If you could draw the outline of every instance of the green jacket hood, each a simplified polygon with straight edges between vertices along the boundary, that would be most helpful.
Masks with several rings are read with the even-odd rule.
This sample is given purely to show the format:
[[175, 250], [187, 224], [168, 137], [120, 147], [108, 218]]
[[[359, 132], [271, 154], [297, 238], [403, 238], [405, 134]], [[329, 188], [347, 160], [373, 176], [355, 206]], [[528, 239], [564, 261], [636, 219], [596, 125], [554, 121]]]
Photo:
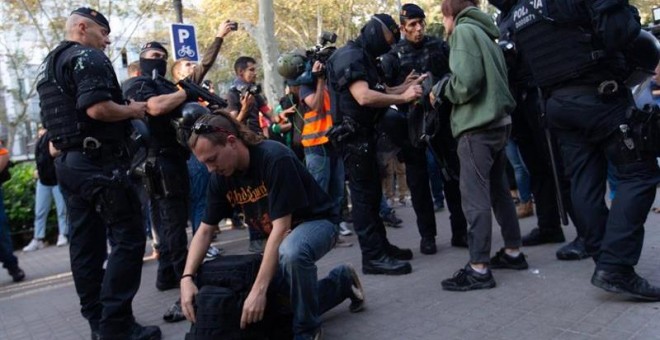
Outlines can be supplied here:
[[456, 16], [455, 21], [456, 24], [463, 23], [469, 23], [478, 26], [483, 29], [486, 34], [492, 39], [497, 39], [500, 35], [498, 27], [495, 25], [494, 21], [488, 14], [481, 11], [475, 7], [468, 7], [462, 11]]

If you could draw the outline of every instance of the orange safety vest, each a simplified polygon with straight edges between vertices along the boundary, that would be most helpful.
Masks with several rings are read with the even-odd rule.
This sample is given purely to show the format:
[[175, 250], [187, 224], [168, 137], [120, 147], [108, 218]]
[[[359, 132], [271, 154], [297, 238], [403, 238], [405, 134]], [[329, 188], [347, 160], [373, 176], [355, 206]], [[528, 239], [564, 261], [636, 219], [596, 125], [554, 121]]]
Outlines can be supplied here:
[[304, 114], [304, 123], [301, 142], [304, 147], [308, 147], [320, 145], [327, 143], [329, 141], [326, 135], [333, 124], [332, 117], [329, 112], [330, 108], [330, 98], [328, 90], [326, 88], [323, 93], [324, 97], [323, 108], [324, 108], [323, 113], [319, 114], [315, 109]]

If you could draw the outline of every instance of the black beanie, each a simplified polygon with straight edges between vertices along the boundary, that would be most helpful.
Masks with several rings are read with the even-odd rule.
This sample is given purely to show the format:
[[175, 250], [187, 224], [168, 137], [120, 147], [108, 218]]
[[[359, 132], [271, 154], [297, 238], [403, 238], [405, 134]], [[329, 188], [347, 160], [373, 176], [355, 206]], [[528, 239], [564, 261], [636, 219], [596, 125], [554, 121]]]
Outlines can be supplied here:
[[103, 14], [97, 11], [87, 7], [81, 7], [71, 12], [71, 15], [75, 14], [80, 15], [92, 20], [99, 25], [107, 29], [108, 33], [110, 33], [110, 26], [108, 21]]
[[410, 3], [406, 3], [408, 4], [404, 4], [401, 8], [400, 15], [400, 24], [403, 24], [406, 19], [415, 19], [420, 18], [424, 19], [425, 18], [425, 14], [422, 8], [415, 4]]
[[140, 56], [141, 55], [145, 52], [151, 50], [157, 50], [161, 51], [165, 53], [166, 57], [168, 56], [168, 52], [166, 48], [160, 43], [156, 41], [152, 41], [145, 44], [140, 52]]

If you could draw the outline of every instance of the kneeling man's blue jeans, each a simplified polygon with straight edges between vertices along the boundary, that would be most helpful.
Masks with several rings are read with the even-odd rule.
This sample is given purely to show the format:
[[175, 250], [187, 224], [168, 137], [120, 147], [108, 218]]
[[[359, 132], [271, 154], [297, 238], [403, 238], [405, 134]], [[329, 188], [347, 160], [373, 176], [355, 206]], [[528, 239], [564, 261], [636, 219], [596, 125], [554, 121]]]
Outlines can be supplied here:
[[317, 281], [317, 268], [315, 263], [333, 248], [338, 234], [337, 226], [327, 220], [315, 220], [302, 223], [292, 230], [279, 247], [279, 270], [271, 283], [271, 287], [283, 294], [289, 295], [294, 315], [293, 322], [293, 330], [295, 334], [295, 339], [311, 339], [315, 332], [320, 326], [320, 315], [343, 301], [351, 295], [352, 275], [348, 266], [340, 266], [333, 269], [326, 278]]

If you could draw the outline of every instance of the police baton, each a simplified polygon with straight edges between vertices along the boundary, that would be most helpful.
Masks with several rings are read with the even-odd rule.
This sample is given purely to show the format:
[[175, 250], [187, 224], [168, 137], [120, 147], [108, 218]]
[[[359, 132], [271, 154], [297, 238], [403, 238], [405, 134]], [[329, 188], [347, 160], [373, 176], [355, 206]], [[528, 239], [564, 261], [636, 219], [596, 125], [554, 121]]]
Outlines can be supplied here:
[[[544, 133], [549, 153], [554, 184], [555, 185], [557, 205], [562, 225], [567, 226], [568, 224], [568, 217], [564, 205], [562, 193], [554, 150], [553, 141], [552, 136], [547, 124], [543, 124]], [[543, 120], [546, 116], [545, 105], [543, 105], [543, 97], [541, 89], [537, 87], [538, 95], [538, 103], [540, 114], [540, 118]]]

